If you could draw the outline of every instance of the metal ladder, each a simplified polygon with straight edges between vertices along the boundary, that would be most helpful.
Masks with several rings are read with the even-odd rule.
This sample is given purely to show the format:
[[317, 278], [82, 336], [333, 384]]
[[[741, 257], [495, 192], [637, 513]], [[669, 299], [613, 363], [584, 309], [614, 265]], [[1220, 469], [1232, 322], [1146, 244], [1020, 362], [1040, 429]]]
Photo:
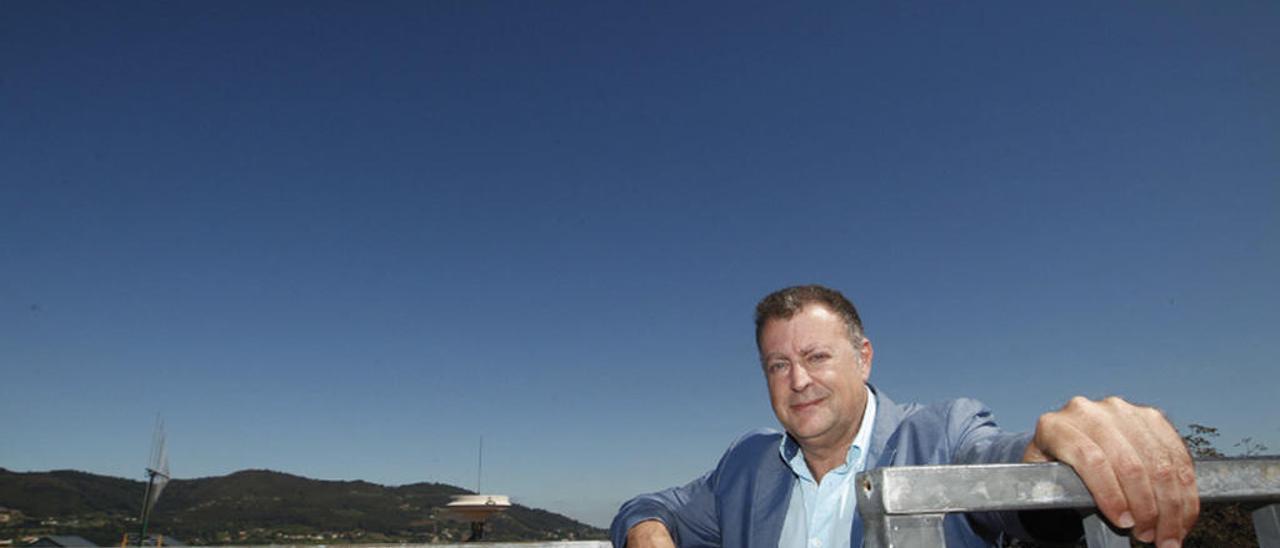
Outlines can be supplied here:
[[[916, 548], [945, 546], [942, 521], [946, 513], [1075, 508], [1082, 509], [1094, 508], [1093, 499], [1073, 469], [1060, 463], [1038, 464], [956, 465], [887, 467], [861, 473], [857, 477], [858, 510], [863, 518], [865, 533], [864, 545], [869, 548]], [[1252, 515], [1260, 548], [1280, 548], [1280, 457], [1196, 460], [1195, 464], [1197, 483], [1202, 503], [1246, 502], [1262, 505]], [[1128, 537], [1114, 529], [1095, 512], [1082, 518], [1088, 548], [1129, 548]]]

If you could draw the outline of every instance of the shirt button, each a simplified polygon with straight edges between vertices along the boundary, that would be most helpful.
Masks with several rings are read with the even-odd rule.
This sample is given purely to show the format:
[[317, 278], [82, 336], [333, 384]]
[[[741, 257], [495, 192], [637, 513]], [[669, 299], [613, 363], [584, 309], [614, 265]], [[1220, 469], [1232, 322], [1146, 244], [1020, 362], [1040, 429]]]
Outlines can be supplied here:
[[811, 538], [810, 540], [810, 544], [816, 548], [821, 548], [822, 544], [821, 540], [816, 538]]

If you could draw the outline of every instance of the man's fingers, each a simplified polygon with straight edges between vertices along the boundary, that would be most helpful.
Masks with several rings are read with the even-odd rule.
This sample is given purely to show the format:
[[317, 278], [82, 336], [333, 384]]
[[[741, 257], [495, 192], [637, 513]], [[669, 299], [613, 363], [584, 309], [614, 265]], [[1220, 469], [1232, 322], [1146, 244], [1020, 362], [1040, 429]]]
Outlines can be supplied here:
[[1199, 502], [1195, 479], [1194, 466], [1178, 435], [1160, 413], [1153, 409], [1145, 409], [1154, 445], [1159, 451], [1153, 458], [1154, 463], [1152, 473], [1156, 495], [1160, 508], [1160, 518], [1156, 533], [1156, 541], [1161, 544], [1174, 540], [1181, 541], [1189, 532], [1198, 517]]
[[[1088, 433], [1095, 442], [1106, 448], [1108, 463], [1112, 467], [1125, 495], [1129, 512], [1133, 519], [1133, 535], [1144, 542], [1152, 542], [1156, 537], [1158, 521], [1166, 508], [1161, 505], [1153, 476], [1153, 461], [1137, 447], [1149, 448], [1161, 446], [1158, 440], [1150, 433], [1141, 410], [1118, 398], [1107, 398], [1101, 405], [1090, 405], [1081, 410], [1087, 420]], [[1109, 420], [1116, 418], [1125, 419], [1121, 421]]]
[[1115, 522], [1119, 525], [1132, 527], [1140, 540], [1151, 542], [1160, 510], [1155, 499], [1155, 491], [1148, 475], [1147, 467], [1129, 442], [1123, 439], [1115, 439], [1100, 443], [1109, 448], [1107, 464], [1111, 467], [1125, 496], [1126, 510], [1131, 519], [1127, 525]]
[[1185, 502], [1180, 493], [1181, 489], [1173, 478], [1176, 473], [1172, 463], [1165, 459], [1154, 464], [1155, 494], [1159, 507], [1159, 519], [1154, 530], [1154, 537], [1150, 540], [1163, 544], [1171, 540], [1181, 541], [1185, 534], [1183, 527], [1183, 507]]
[[1038, 456], [1060, 461], [1073, 467], [1093, 496], [1099, 509], [1108, 520], [1123, 528], [1133, 527], [1134, 519], [1129, 510], [1126, 496], [1105, 452], [1092, 438], [1079, 429], [1061, 413], [1048, 413], [1040, 417], [1032, 445], [1024, 454], [1024, 461], [1035, 462], [1041, 459], [1030, 460]]
[[1184, 489], [1186, 503], [1182, 507], [1183, 512], [1182, 521], [1184, 538], [1191, 530], [1197, 521], [1200, 510], [1200, 502], [1194, 467], [1192, 464], [1185, 468], [1179, 469], [1178, 479]]

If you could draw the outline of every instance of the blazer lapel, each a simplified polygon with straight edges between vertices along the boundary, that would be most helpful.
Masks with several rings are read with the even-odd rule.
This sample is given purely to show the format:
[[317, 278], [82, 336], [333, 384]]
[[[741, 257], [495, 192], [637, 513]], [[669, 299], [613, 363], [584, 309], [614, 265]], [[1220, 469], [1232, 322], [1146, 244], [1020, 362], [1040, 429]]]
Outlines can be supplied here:
[[885, 394], [868, 383], [869, 387], [877, 398], [877, 409], [866, 460], [866, 470], [889, 465], [896, 454], [896, 447], [885, 449], [904, 418], [903, 409], [895, 403]]
[[[883, 393], [879, 391], [868, 382], [869, 387], [875, 395], [877, 406], [875, 419], [867, 453], [865, 470], [891, 465], [897, 451], [895, 446], [887, 449], [890, 439], [897, 430], [903, 419], [904, 414], [902, 409]], [[863, 546], [864, 525], [860, 513], [854, 516], [851, 534], [851, 546], [858, 547]]]
[[759, 488], [755, 492], [751, 506], [752, 510], [747, 545], [774, 547], [778, 546], [795, 480], [794, 475], [783, 463], [775, 445], [765, 459], [766, 464], [761, 467], [755, 480]]

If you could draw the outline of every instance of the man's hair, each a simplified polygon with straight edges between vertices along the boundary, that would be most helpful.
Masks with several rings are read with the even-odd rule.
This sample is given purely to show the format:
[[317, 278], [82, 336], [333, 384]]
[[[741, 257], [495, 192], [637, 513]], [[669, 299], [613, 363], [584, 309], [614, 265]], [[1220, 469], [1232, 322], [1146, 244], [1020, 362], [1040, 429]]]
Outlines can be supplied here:
[[822, 305], [839, 316], [845, 325], [851, 341], [855, 347], [859, 346], [864, 336], [862, 323], [855, 307], [840, 291], [814, 284], [789, 287], [773, 292], [762, 299], [756, 307], [755, 316], [755, 330], [757, 349], [761, 348], [761, 334], [766, 323], [775, 319], [787, 320], [809, 305], [815, 304]]

